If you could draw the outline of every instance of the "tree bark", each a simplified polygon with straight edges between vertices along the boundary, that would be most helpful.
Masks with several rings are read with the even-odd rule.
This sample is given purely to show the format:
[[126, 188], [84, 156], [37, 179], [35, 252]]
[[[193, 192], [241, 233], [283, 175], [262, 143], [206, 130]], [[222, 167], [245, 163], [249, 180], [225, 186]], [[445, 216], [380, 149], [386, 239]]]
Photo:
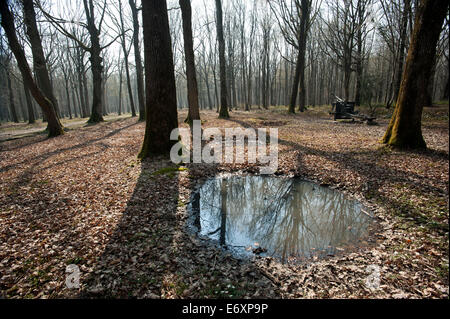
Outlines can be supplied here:
[[89, 6], [87, 0], [83, 0], [85, 11], [86, 18], [87, 22], [87, 28], [90, 36], [91, 46], [89, 50], [90, 54], [91, 69], [93, 77], [93, 98], [92, 102], [91, 115], [88, 121], [90, 123], [97, 123], [103, 121], [102, 110], [102, 74], [103, 70], [101, 54], [101, 50], [99, 36], [99, 32], [95, 24], [94, 11], [94, 7], [93, 0], [89, 0]]
[[25, 84], [24, 80], [23, 83], [23, 88], [25, 93], [25, 97], [27, 106], [28, 118], [28, 123], [30, 124], [34, 124], [35, 122], [35, 115], [34, 113], [32, 101], [29, 89], [28, 88]]
[[129, 52], [126, 47], [126, 42], [125, 27], [123, 19], [122, 11], [122, 7], [121, 0], [119, 0], [119, 8], [120, 14], [119, 14], [121, 33], [122, 33], [120, 37], [121, 38], [121, 42], [122, 50], [124, 54], [124, 60], [127, 83], [127, 86], [129, 101], [131, 108], [132, 113], [132, 117], [136, 117], [135, 103], [134, 105], [133, 93], [131, 85], [131, 81], [129, 69], [129, 63], [128, 59], [130, 50]]
[[219, 118], [229, 118], [227, 99], [227, 87], [226, 72], [225, 49], [225, 45], [223, 33], [223, 28], [222, 7], [221, 0], [215, 0], [216, 6], [216, 21], [217, 35], [219, 47], [219, 57], [220, 79], [220, 103]]
[[178, 128], [177, 113], [177, 105], [173, 57], [169, 26], [166, 0], [161, 0], [157, 1], [142, 1], [142, 11], [144, 35], [146, 102], [146, 125], [144, 141], [139, 157], [144, 158], [154, 155], [168, 155], [175, 141], [170, 140], [170, 135], [173, 129]]
[[355, 100], [355, 105], [360, 107], [361, 101], [361, 91], [363, 72], [363, 38], [362, 31], [364, 20], [364, 7], [360, 1], [359, 1], [357, 5], [357, 11], [358, 9], [357, 17], [358, 21], [356, 35], [357, 46], [356, 65], [356, 79]]
[[447, 12], [448, 4], [448, 0], [422, 0], [416, 16], [412, 38], [409, 48], [406, 63], [399, 94], [394, 112], [386, 132], [382, 140], [382, 143], [400, 148], [426, 148], [426, 144], [423, 138], [421, 128], [421, 121], [423, 106], [422, 102], [429, 83], [433, 65], [433, 60], [436, 53], [436, 47], [440, 32]]
[[144, 87], [143, 72], [142, 61], [140, 52], [139, 37], [139, 27], [138, 12], [136, 6], [135, 0], [128, 0], [131, 8], [133, 21], [133, 40], [135, 59], [136, 68], [137, 86], [138, 93], [139, 111], [139, 119], [140, 121], [145, 119], [145, 96]]
[[118, 115], [121, 115], [122, 113], [122, 81], [123, 65], [121, 60], [119, 63], [119, 96], [118, 111]]
[[444, 100], [448, 100], [449, 98], [449, 75], [447, 75], [447, 79], [445, 83], [446, 83], [443, 91], [441, 99]]
[[[69, 118], [72, 119], [72, 114], [70, 102], [70, 96], [69, 89], [70, 83], [68, 73], [63, 67], [63, 74], [65, 82], [65, 90], [67, 102], [67, 105], [69, 114]], [[75, 108], [75, 105], [74, 106]]]
[[191, 19], [191, 7], [190, 0], [179, 0], [179, 4], [181, 9], [182, 15], [183, 32], [184, 44], [185, 58], [186, 68], [187, 84], [188, 94], [188, 104], [189, 106], [188, 115], [186, 122], [191, 125], [193, 120], [200, 120], [197, 78], [196, 79], [195, 59], [193, 45], [193, 41]]
[[18, 118], [16, 109], [14, 101], [14, 96], [12, 88], [10, 72], [10, 70], [7, 70], [6, 74], [7, 78], [8, 93], [10, 110], [13, 121], [13, 122], [18, 123], [19, 123], [19, 119]]
[[26, 31], [30, 42], [33, 59], [34, 72], [35, 72], [38, 84], [44, 95], [50, 99], [54, 107], [58, 116], [58, 102], [54, 94], [48, 70], [44, 53], [41, 42], [41, 38], [37, 27], [36, 18], [36, 14], [34, 9], [33, 0], [23, 0], [24, 20], [26, 27]]
[[83, 91], [83, 98], [85, 102], [84, 107], [85, 112], [85, 116], [83, 117], [89, 117], [89, 95], [88, 90], [87, 73], [86, 75], [87, 70], [85, 70], [84, 66], [84, 62], [83, 64], [82, 73], [82, 82], [79, 82], [83, 84], [81, 85], [80, 85]]
[[411, 3], [409, 2], [412, 0], [404, 0], [404, 5], [402, 17], [402, 21], [401, 34], [399, 52], [398, 56], [396, 81], [393, 101], [395, 102], [397, 100], [400, 89], [402, 77], [404, 62], [406, 44], [407, 32], [408, 17], [410, 10]]
[[309, 0], [301, 0], [301, 18], [299, 30], [299, 34], [298, 45], [299, 43], [294, 80], [289, 108], [289, 113], [295, 113], [295, 106], [296, 102], [297, 94], [299, 95], [299, 109], [302, 113], [305, 108], [306, 95], [305, 84], [305, 67], [306, 45], [307, 37], [308, 33], [309, 15], [310, 8], [309, 7]]

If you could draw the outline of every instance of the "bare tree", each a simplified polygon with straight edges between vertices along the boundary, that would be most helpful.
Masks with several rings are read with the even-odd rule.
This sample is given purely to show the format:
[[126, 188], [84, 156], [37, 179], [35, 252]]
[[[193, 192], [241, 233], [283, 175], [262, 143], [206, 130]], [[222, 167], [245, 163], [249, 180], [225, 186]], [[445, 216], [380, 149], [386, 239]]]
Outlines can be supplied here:
[[54, 94], [47, 66], [48, 57], [46, 58], [42, 47], [41, 38], [37, 27], [36, 18], [33, 2], [32, 0], [22, 0], [24, 13], [24, 19], [26, 27], [26, 31], [31, 45], [31, 49], [33, 57], [33, 67], [36, 75], [38, 86], [42, 91], [51, 101], [57, 113], [59, 112], [58, 102]]
[[186, 67], [186, 71], [188, 91], [188, 99], [189, 107], [188, 116], [186, 120], [190, 125], [193, 120], [200, 120], [200, 117], [198, 101], [198, 90], [195, 65], [195, 60], [193, 44], [192, 28], [191, 17], [191, 7], [190, 0], [179, 0], [179, 2], [182, 14], [183, 31], [184, 45]]
[[300, 103], [299, 110], [303, 112], [305, 108], [306, 93], [305, 88], [305, 66], [306, 46], [308, 33], [311, 22], [312, 0], [291, 0], [287, 2], [280, 0], [273, 3], [270, 1], [268, 2], [277, 19], [281, 31], [285, 40], [297, 50], [297, 54], [295, 66], [295, 72], [289, 108], [289, 113], [295, 113], [295, 108], [297, 97], [299, 94]]
[[126, 77], [129, 101], [132, 113], [132, 117], [136, 116], [135, 104], [134, 103], [129, 66], [129, 54], [131, 50], [133, 43], [131, 40], [127, 46], [127, 40], [126, 33], [128, 30], [125, 25], [123, 14], [123, 9], [121, 0], [117, 0], [117, 5], [118, 5], [117, 9], [119, 17], [118, 21], [115, 16], [111, 14], [110, 16], [118, 29], [119, 38], [123, 54], [124, 64]]
[[143, 1], [142, 6], [142, 11], [144, 34], [144, 47], [146, 95], [146, 125], [144, 141], [139, 157], [144, 158], [153, 155], [163, 154], [168, 155], [172, 146], [176, 142], [170, 140], [170, 135], [173, 129], [178, 127], [177, 116], [177, 106], [175, 80], [173, 58], [167, 10], [167, 4], [165, 0], [157, 1]]
[[1, 24], [6, 34], [11, 50], [16, 58], [21, 73], [26, 85], [29, 87], [32, 94], [35, 99], [40, 106], [47, 117], [48, 123], [48, 133], [50, 137], [58, 136], [64, 133], [62, 126], [56, 114], [55, 109], [50, 99], [43, 94], [34, 81], [32, 74], [27, 62], [23, 48], [20, 45], [17, 39], [15, 26], [13, 17], [6, 1], [0, 1]]
[[216, 6], [216, 22], [217, 36], [219, 47], [219, 55], [220, 77], [220, 105], [219, 118], [229, 118], [227, 98], [227, 87], [226, 72], [225, 49], [225, 44], [223, 32], [223, 28], [222, 7], [221, 0], [215, 0]]
[[93, 94], [92, 101], [91, 114], [88, 123], [97, 123], [103, 121], [102, 110], [102, 82], [103, 80], [102, 75], [103, 69], [101, 51], [113, 44], [119, 35], [106, 45], [101, 46], [100, 41], [100, 35], [107, 6], [106, 5], [106, 0], [104, 0], [102, 5], [100, 5], [100, 18], [98, 22], [96, 20], [94, 0], [83, 0], [83, 4], [86, 21], [86, 23], [77, 23], [82, 26], [88, 31], [90, 43], [89, 45], [85, 44], [82, 39], [78, 38], [74, 32], [69, 32], [64, 26], [65, 23], [74, 23], [72, 22], [60, 19], [54, 17], [44, 10], [39, 3], [39, 7], [46, 17], [58, 31], [75, 41], [80, 48], [90, 53], [90, 66], [91, 64]]
[[133, 0], [129, 0], [129, 4], [131, 8], [132, 13], [133, 25], [133, 41], [135, 60], [136, 73], [137, 83], [138, 96], [139, 108], [139, 120], [145, 120], [145, 96], [144, 87], [143, 72], [141, 55], [139, 41], [139, 29], [138, 10], [136, 6], [136, 2]]

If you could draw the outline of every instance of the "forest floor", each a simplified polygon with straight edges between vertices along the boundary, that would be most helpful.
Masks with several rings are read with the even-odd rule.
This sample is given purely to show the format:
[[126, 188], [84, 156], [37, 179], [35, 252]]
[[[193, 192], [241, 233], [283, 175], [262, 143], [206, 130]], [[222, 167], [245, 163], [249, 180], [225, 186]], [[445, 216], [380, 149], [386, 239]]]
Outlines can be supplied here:
[[[12, 122], [4, 123], [0, 126], [0, 142], [41, 134], [45, 135], [47, 132], [45, 131], [47, 124], [41, 120], [37, 120], [34, 124], [29, 124], [25, 122], [15, 123]], [[86, 119], [77, 118], [69, 119], [65, 118], [61, 120], [62, 125], [65, 127], [66, 131], [90, 125], [88, 124]], [[116, 115], [109, 115], [105, 116], [105, 121], [111, 121], [115, 120], [122, 119], [129, 117], [129, 114], [124, 114], [120, 115], [114, 114]]]
[[[145, 124], [134, 118], [125, 118], [70, 130], [64, 136], [48, 139], [41, 134], [0, 142], [0, 296], [8, 298], [74, 298], [78, 297], [165, 298], [448, 298], [449, 231], [448, 227], [449, 131], [448, 105], [425, 109], [423, 132], [429, 151], [398, 151], [382, 147], [378, 142], [386, 128], [389, 116], [382, 116], [375, 127], [363, 123], [333, 122], [324, 107], [310, 108], [304, 113], [293, 116], [280, 109], [230, 112], [230, 120], [219, 120], [213, 111], [201, 112], [204, 127], [277, 127], [279, 131], [279, 160], [278, 175], [297, 176], [328, 185], [362, 201], [374, 212], [379, 226], [371, 238], [369, 248], [304, 264], [282, 264], [275, 259], [259, 257], [246, 261], [236, 259], [228, 253], [201, 240], [186, 231], [187, 207], [192, 189], [205, 178], [221, 172], [258, 173], [256, 165], [227, 165], [189, 164], [180, 167], [163, 158], [141, 161], [137, 157], [143, 138]], [[81, 271], [80, 289], [66, 289], [66, 267], [75, 263]], [[380, 287], [371, 291], [366, 285], [370, 264], [380, 268]], [[183, 123], [187, 111], [179, 112], [179, 122]]]

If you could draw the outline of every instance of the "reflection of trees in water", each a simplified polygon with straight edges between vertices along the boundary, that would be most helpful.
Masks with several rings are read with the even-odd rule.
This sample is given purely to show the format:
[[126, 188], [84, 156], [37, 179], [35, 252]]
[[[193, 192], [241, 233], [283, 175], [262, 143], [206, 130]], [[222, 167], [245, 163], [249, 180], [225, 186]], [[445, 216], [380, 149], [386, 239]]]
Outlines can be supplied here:
[[328, 252], [336, 246], [353, 241], [362, 235], [366, 231], [368, 218], [361, 210], [359, 204], [354, 201], [348, 200], [339, 192], [307, 182], [290, 179], [251, 176], [245, 177], [234, 176], [226, 179], [216, 179], [207, 181], [200, 191], [200, 204], [201, 214], [200, 221], [202, 234], [207, 235], [219, 240], [221, 244], [225, 244], [233, 246], [248, 246], [256, 242], [268, 250], [268, 253], [285, 259], [290, 256], [307, 255], [314, 249]]

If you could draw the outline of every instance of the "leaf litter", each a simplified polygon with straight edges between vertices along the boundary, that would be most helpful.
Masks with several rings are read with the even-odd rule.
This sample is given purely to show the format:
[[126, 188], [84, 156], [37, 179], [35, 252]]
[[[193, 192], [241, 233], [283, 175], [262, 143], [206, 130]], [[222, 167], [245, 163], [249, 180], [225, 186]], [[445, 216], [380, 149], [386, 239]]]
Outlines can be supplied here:
[[[297, 264], [282, 264], [274, 258], [256, 256], [250, 261], [236, 259], [228, 252], [204, 242], [186, 231], [187, 205], [194, 187], [209, 176], [225, 172], [258, 173], [257, 165], [251, 164], [189, 164], [181, 168], [163, 157], [140, 161], [137, 156], [143, 137], [145, 124], [134, 119], [125, 119], [77, 129], [57, 138], [47, 139], [40, 135], [0, 143], [0, 294], [7, 298], [351, 298], [448, 298], [448, 126], [424, 126], [424, 135], [430, 150], [422, 152], [398, 151], [380, 147], [378, 141], [387, 125], [369, 126], [359, 123], [335, 123], [327, 119], [303, 114], [290, 116], [274, 112], [253, 111], [248, 113], [233, 110], [231, 120], [219, 120], [215, 112], [202, 112], [203, 127], [279, 127], [279, 166], [277, 174], [303, 177], [340, 190], [362, 201], [372, 209], [380, 225], [367, 248], [312, 262]], [[80, 269], [80, 289], [66, 288], [66, 267], [75, 263]], [[379, 286], [374, 290], [367, 285], [370, 265], [376, 265], [380, 272]], [[186, 112], [181, 112], [179, 118], [181, 124]]]

